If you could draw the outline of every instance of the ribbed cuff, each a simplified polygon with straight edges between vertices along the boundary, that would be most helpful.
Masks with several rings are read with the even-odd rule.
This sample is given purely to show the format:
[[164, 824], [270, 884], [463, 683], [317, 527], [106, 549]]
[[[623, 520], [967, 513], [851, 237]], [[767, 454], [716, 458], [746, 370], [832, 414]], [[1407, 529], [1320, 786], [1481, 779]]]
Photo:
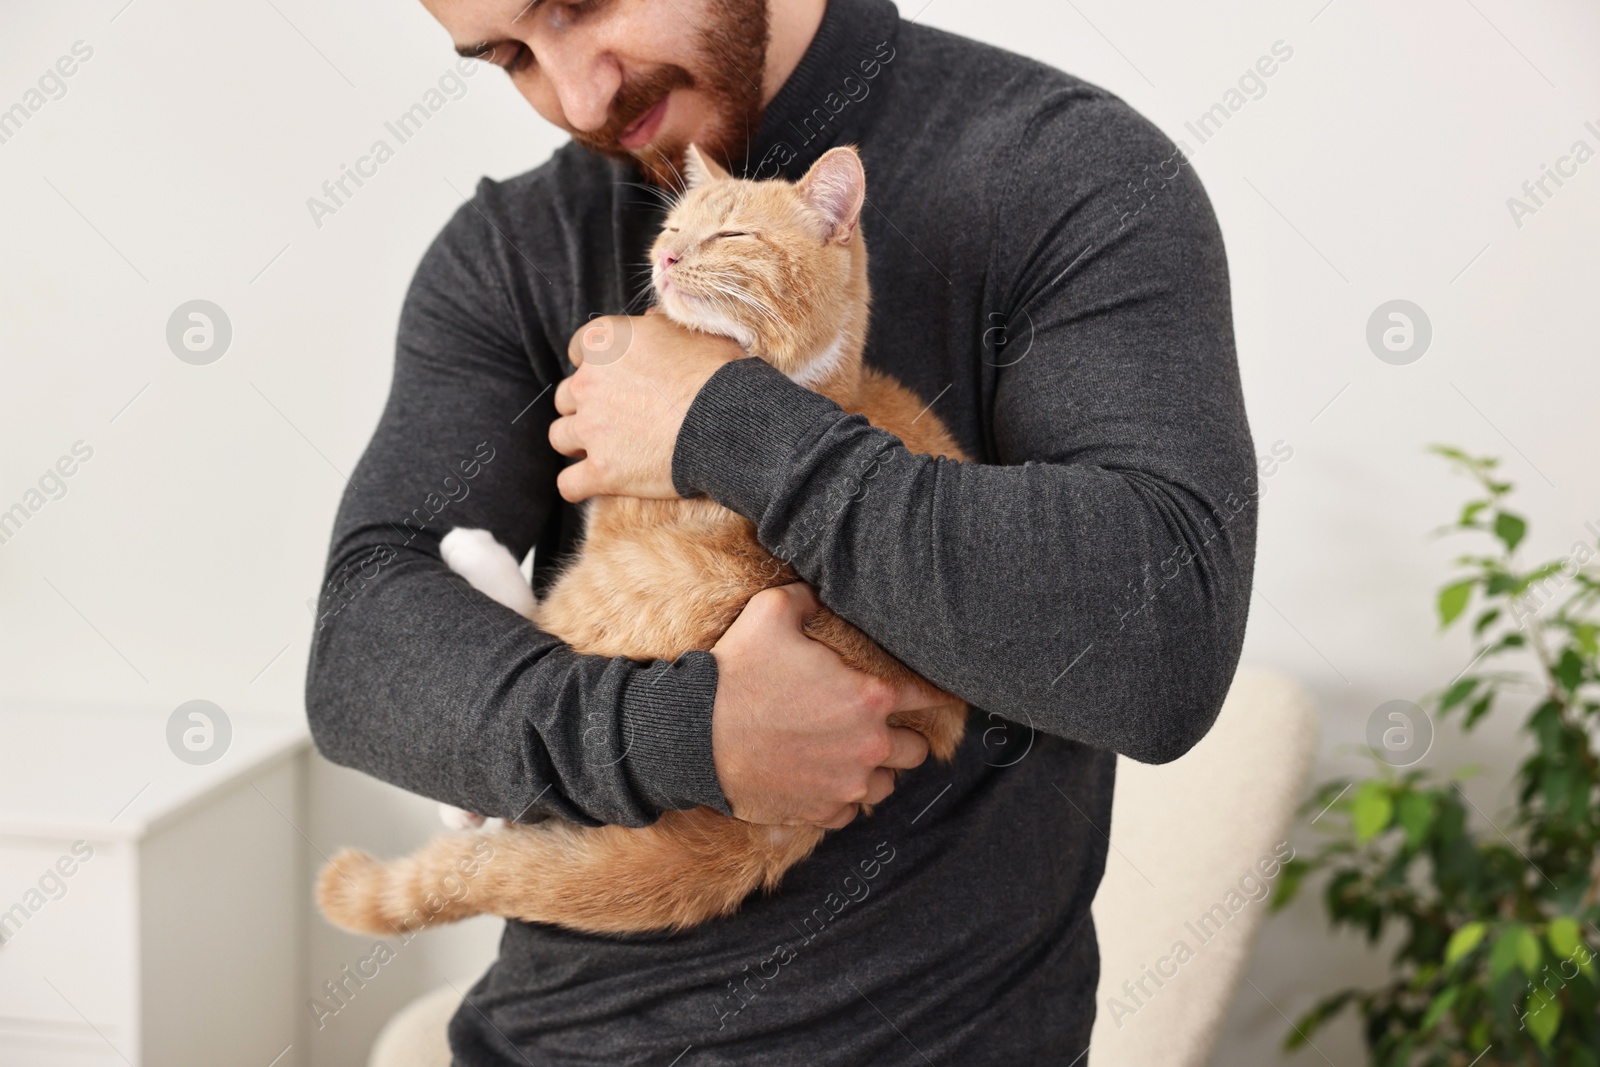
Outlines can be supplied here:
[[766, 361], [752, 357], [729, 362], [717, 370], [694, 397], [676, 440], [672, 460], [672, 478], [676, 492], [685, 497], [705, 495], [757, 523], [784, 482], [796, 454], [832, 422], [846, 415], [833, 401], [794, 383]]
[[732, 810], [721, 788], [713, 760], [712, 719], [718, 676], [716, 661], [709, 651], [690, 651], [670, 664], [660, 663], [647, 670], [635, 671], [624, 687], [621, 712], [626, 765], [636, 789], [649, 805], [661, 811], [708, 806], [731, 816]]

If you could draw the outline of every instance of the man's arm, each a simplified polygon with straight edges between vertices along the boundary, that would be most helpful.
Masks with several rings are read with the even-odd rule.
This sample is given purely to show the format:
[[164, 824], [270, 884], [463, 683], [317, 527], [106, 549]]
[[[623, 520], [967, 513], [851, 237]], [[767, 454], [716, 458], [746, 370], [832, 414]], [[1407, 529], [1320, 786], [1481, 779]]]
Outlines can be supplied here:
[[819, 598], [928, 679], [980, 707], [1056, 735], [1158, 763], [1180, 756], [1210, 729], [1233, 675], [1245, 631], [1255, 541], [1255, 468], [1234, 353], [1227, 270], [1220, 232], [1199, 182], [1187, 168], [1134, 216], [1124, 188], [1173, 156], [1170, 143], [1122, 102], [1064, 96], [1039, 116], [1004, 169], [997, 256], [1013, 343], [1003, 350], [993, 413], [994, 465], [913, 456], [895, 439], [752, 358], [723, 365], [702, 387], [684, 418], [672, 456], [672, 484], [681, 495], [708, 495], [757, 522], [760, 540], [818, 588]]
[[375, 434], [345, 493], [334, 531], [307, 682], [307, 707], [314, 740], [326, 757], [416, 792], [481, 813], [514, 818], [540, 810], [585, 824], [646, 825], [666, 809], [707, 805], [729, 811], [713, 765], [711, 723], [718, 671], [710, 652], [692, 652], [672, 664], [583, 656], [473, 589], [440, 561], [438, 542], [453, 526], [487, 528], [520, 559], [553, 519], [559, 458], [547, 443], [555, 363], [534, 330], [518, 324], [492, 255], [496, 235], [476, 206], [464, 204], [426, 254], [404, 303], [391, 393]]

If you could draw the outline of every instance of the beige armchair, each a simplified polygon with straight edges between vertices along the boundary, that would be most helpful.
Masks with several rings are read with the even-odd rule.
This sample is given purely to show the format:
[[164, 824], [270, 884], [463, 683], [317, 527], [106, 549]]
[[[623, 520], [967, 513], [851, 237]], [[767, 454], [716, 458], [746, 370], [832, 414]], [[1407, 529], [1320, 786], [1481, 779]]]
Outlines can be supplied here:
[[1106, 873], [1092, 907], [1102, 957], [1096, 1020], [1087, 1061], [1094, 1067], [1201, 1067], [1208, 1062], [1267, 912], [1267, 896], [1279, 866], [1290, 853], [1287, 839], [1296, 807], [1304, 793], [1317, 741], [1317, 718], [1309, 695], [1289, 678], [1246, 669], [1237, 675], [1215, 727], [1189, 754], [1166, 766], [1145, 766], [1119, 757]]

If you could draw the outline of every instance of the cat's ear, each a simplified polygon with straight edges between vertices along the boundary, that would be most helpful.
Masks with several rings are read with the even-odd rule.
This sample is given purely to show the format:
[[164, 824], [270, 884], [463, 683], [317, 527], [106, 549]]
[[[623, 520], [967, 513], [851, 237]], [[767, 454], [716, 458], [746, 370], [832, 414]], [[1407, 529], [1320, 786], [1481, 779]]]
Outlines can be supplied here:
[[846, 146], [832, 149], [819, 158], [796, 186], [806, 203], [822, 217], [829, 229], [827, 237], [840, 243], [848, 243], [858, 223], [865, 196], [865, 176], [860, 158], [855, 148]]
[[693, 189], [711, 182], [725, 180], [730, 177], [729, 173], [695, 145], [691, 144], [686, 150], [684, 168], [684, 174], [686, 189]]

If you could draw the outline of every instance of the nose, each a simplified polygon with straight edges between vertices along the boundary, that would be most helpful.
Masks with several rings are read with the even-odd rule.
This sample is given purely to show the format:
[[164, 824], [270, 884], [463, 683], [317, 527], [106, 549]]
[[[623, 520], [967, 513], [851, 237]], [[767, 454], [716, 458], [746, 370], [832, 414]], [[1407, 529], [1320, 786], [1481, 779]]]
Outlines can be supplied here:
[[576, 42], [570, 42], [567, 48], [547, 49], [543, 58], [544, 68], [557, 98], [563, 117], [572, 128], [587, 133], [593, 133], [603, 128], [609, 119], [612, 102], [621, 86], [621, 69], [611, 56], [602, 51], [579, 49]]
[[659, 255], [658, 262], [660, 268], [663, 272], [680, 260], [680, 256], [669, 250], [664, 250]]

